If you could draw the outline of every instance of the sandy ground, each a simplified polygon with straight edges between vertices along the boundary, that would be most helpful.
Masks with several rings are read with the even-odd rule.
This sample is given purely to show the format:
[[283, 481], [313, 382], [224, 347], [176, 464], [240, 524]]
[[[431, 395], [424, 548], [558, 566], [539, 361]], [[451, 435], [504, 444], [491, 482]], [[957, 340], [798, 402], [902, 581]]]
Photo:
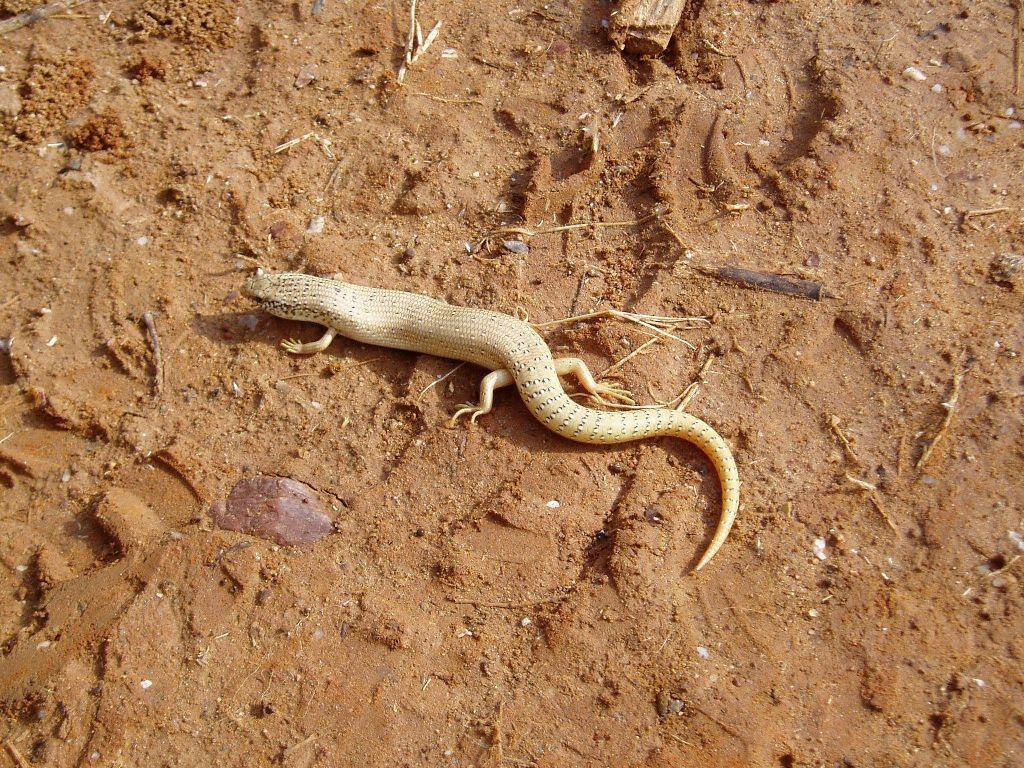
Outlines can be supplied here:
[[[422, 32], [444, 21], [435, 42], [398, 83], [409, 6], [370, 2], [232, 3], [225, 0], [91, 2], [0, 38], [0, 339], [14, 338], [0, 358], [0, 765], [95, 766], [1012, 766], [1024, 762], [1024, 445], [1023, 286], [1009, 254], [1024, 254], [1024, 97], [1014, 85], [1014, 3], [695, 0], [662, 57], [630, 60], [608, 42], [606, 2], [419, 2]], [[720, 500], [713, 472], [699, 451], [671, 439], [593, 449], [548, 434], [509, 391], [476, 427], [445, 428], [451, 410], [474, 395], [481, 372], [465, 366], [433, 388], [452, 362], [336, 341], [326, 354], [298, 360], [277, 346], [286, 337], [316, 338], [316, 328], [262, 316], [237, 290], [255, 263], [408, 290], [548, 321], [604, 307], [709, 318], [710, 325], [648, 348], [618, 371], [642, 400], [669, 399], [705, 371], [689, 409], [716, 427], [734, 448], [744, 485], [740, 518], [724, 550], [698, 577], [687, 575], [715, 525]], [[214, 527], [209, 509], [243, 477], [288, 476], [314, 487], [334, 519], [333, 533], [309, 547], [288, 547]], [[640, 328], [607, 321], [566, 325], [547, 335], [553, 348], [602, 370], [649, 338]], [[725, 264], [819, 281], [832, 296], [816, 301], [755, 290], [708, 275]], [[627, 223], [524, 236], [529, 250], [480, 237], [503, 224], [537, 231], [583, 222]], [[144, 314], [151, 312], [162, 355], [157, 366]], [[0, 2], [1, 16], [36, 4]]]

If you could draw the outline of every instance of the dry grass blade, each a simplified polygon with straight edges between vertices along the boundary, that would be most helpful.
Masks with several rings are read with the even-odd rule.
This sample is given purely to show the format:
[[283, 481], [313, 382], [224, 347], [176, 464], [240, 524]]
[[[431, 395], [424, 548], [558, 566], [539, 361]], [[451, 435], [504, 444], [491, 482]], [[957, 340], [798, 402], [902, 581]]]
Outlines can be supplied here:
[[438, 20], [425, 37], [417, 17], [417, 0], [412, 0], [410, 10], [410, 17], [409, 30], [406, 41], [403, 63], [398, 72], [397, 80], [399, 84], [403, 83], [408, 70], [429, 48], [436, 39], [442, 26], [442, 21]]
[[638, 226], [655, 219], [661, 220], [670, 210], [659, 206], [648, 214], [634, 220], [614, 221], [607, 222], [595, 221], [574, 223], [533, 230], [523, 227], [509, 226], [497, 228], [486, 233], [480, 237], [472, 249], [474, 252], [485, 246], [489, 241], [498, 236], [511, 234], [518, 235], [528, 238], [548, 234], [594, 228], [607, 228], [630, 227]]

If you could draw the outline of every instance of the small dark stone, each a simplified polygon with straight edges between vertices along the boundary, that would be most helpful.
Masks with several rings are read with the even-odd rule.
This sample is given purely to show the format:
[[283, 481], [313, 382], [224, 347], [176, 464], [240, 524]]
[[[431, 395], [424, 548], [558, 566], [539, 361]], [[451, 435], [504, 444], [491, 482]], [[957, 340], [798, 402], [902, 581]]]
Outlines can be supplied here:
[[656, 705], [656, 709], [660, 717], [677, 716], [681, 714], [685, 708], [685, 702], [675, 697], [668, 690], [663, 690], [657, 695]]
[[332, 521], [312, 489], [300, 482], [287, 478], [259, 476], [239, 481], [232, 490], [226, 502], [215, 503], [210, 510], [213, 520], [219, 527], [264, 538], [286, 546], [309, 544], [320, 540], [332, 530]]

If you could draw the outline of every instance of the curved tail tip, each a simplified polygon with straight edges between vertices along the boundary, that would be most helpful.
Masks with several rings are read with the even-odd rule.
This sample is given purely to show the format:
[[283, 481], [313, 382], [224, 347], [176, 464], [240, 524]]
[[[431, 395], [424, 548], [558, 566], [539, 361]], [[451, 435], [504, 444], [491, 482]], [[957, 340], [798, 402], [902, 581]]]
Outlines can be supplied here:
[[731, 505], [725, 510], [709, 545], [697, 564], [690, 572], [691, 575], [695, 574], [708, 564], [714, 557], [723, 545], [727, 539], [736, 517], [736, 508]]

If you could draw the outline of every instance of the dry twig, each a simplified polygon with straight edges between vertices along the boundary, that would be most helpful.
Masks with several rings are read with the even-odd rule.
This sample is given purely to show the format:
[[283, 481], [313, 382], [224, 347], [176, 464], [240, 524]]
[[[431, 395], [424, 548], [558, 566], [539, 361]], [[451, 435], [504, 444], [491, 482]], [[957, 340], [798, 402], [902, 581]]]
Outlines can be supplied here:
[[833, 414], [829, 418], [829, 424], [833, 432], [840, 442], [849, 459], [856, 464], [860, 465], [861, 461], [854, 450], [851, 443], [842, 430], [839, 418]]
[[154, 374], [155, 378], [154, 383], [155, 388], [158, 393], [162, 390], [164, 379], [164, 370], [160, 345], [155, 323], [155, 316], [153, 312], [148, 311], [143, 314], [142, 318], [146, 327], [153, 353]]
[[1024, 0], [1016, 0], [1015, 8], [1014, 25], [1013, 62], [1014, 71], [1013, 76], [1013, 87], [1015, 95], [1019, 95], [1020, 89], [1021, 69], [1022, 47], [1021, 37], [1022, 33], [1022, 22], [1024, 22]]
[[0, 22], [0, 35], [6, 34], [45, 18], [53, 16], [58, 13], [69, 10], [85, 1], [83, 0], [58, 0], [21, 13]]
[[6, 749], [18, 768], [33, 768], [30, 764], [21, 754], [12, 741], [5, 741], [4, 745]]
[[950, 398], [941, 404], [945, 410], [944, 416], [938, 428], [926, 447], [916, 465], [917, 469], [921, 469], [931, 456], [936, 446], [948, 429], [952, 420], [954, 411], [958, 402], [962, 381], [968, 371], [965, 370], [954, 376]]
[[779, 274], [767, 273], [728, 265], [720, 267], [707, 267], [695, 266], [694, 268], [703, 273], [751, 287], [759, 288], [783, 294], [816, 300], [834, 297], [822, 284], [815, 281], [787, 277]]

